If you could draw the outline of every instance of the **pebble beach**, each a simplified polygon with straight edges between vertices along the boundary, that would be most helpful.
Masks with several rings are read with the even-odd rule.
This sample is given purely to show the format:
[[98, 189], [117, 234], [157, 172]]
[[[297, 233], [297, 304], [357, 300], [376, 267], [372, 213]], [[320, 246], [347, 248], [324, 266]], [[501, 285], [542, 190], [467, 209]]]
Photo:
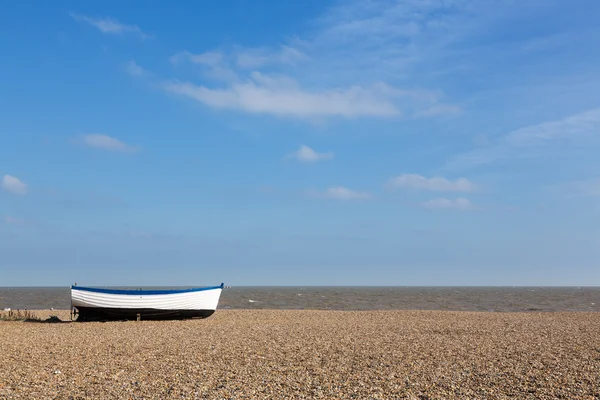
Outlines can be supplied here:
[[0, 321], [0, 398], [5, 399], [278, 399], [282, 398], [335, 399], [600, 399], [600, 313], [508, 313], [429, 311], [324, 311], [302, 310], [219, 310], [206, 320], [69, 323], [69, 311], [34, 311], [42, 319], [56, 314], [64, 323]]

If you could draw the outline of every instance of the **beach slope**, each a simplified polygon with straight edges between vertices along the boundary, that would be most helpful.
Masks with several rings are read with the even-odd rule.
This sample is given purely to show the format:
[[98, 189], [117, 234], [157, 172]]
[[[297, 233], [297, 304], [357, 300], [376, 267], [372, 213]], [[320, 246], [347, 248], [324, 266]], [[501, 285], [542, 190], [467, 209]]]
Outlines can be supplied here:
[[[246, 398], [493, 399], [517, 398], [522, 399], [600, 399], [600, 313], [488, 313], [433, 311], [353, 311], [219, 310], [212, 316], [203, 320], [71, 323], [0, 322], [1, 353], [0, 360], [0, 398], [14, 399], [73, 398], [150, 398], [154, 399], [187, 398]], [[45, 311], [36, 313], [43, 318], [54, 315], [69, 321], [68, 311]]]

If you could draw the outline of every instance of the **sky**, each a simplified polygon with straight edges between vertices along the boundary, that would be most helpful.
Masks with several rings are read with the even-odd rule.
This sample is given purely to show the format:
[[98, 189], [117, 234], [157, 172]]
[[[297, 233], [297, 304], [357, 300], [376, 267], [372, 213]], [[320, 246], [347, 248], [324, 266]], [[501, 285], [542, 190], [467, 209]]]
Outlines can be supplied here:
[[0, 286], [137, 285], [369, 285], [499, 285], [600, 286], [600, 33], [600, 1], [508, 0], [303, 1], [298, 2], [230, 0], [219, 2], [58, 2], [8, 1], [0, 15], [0, 257]]

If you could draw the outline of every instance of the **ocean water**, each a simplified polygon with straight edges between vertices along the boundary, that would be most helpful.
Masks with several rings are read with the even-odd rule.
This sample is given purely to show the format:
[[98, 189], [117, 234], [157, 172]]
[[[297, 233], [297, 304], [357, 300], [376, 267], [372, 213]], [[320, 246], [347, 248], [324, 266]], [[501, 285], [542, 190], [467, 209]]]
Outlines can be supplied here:
[[[218, 309], [303, 309], [326, 310], [435, 310], [516, 312], [561, 311], [600, 311], [600, 287], [314, 287], [230, 287], [223, 290]], [[5, 308], [18, 309], [70, 309], [70, 287], [0, 287], [0, 310]]]

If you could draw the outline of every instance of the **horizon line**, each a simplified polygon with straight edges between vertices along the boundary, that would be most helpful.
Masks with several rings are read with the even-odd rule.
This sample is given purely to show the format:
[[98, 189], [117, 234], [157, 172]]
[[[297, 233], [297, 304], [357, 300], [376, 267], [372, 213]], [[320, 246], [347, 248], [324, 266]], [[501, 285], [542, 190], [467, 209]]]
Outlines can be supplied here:
[[[225, 283], [224, 288], [243, 287], [248, 288], [291, 287], [289, 288], [308, 287], [318, 287], [322, 288], [329, 287], [358, 287], [369, 288], [373, 287], [386, 288], [455, 288], [459, 287], [466, 288], [600, 288], [600, 285], [510, 285], [226, 285]], [[205, 287], [208, 285], [148, 285], [91, 285], [98, 287]], [[35, 285], [31, 286], [27, 285], [16, 285], [14, 286], [0, 286], [0, 289], [21, 288], [70, 288], [71, 285], [61, 286], [63, 285]]]

